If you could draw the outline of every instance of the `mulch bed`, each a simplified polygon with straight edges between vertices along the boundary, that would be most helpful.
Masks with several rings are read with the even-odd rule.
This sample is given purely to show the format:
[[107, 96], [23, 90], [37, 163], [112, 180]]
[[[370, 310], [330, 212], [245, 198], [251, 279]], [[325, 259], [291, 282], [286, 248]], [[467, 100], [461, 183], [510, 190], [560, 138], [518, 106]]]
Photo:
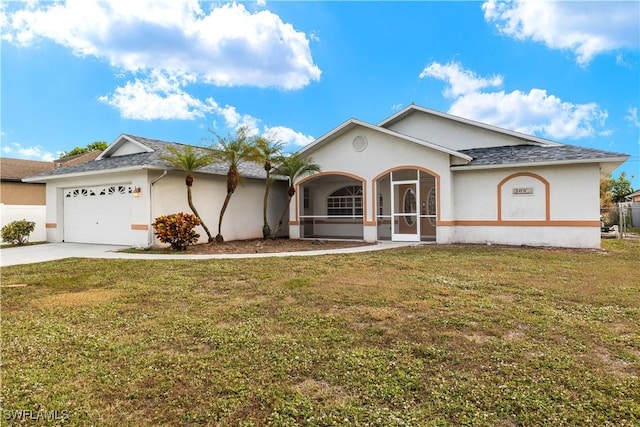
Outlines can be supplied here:
[[230, 253], [234, 254], [251, 253], [262, 253], [293, 252], [334, 249], [372, 245], [374, 243], [369, 243], [360, 241], [306, 239], [293, 239], [279, 238], [265, 240], [259, 239], [239, 240], [220, 243], [210, 243], [193, 245], [188, 247], [186, 253], [199, 254], [221, 254]]

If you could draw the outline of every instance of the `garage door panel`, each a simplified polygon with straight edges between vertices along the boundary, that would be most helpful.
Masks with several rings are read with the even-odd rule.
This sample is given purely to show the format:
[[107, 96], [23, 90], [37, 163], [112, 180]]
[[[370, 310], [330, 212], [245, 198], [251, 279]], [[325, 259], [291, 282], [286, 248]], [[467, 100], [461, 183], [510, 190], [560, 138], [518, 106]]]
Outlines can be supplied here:
[[64, 238], [65, 242], [115, 244], [130, 244], [131, 240], [130, 228], [132, 213], [132, 204], [131, 185], [126, 184], [104, 186], [73, 188], [64, 190]]

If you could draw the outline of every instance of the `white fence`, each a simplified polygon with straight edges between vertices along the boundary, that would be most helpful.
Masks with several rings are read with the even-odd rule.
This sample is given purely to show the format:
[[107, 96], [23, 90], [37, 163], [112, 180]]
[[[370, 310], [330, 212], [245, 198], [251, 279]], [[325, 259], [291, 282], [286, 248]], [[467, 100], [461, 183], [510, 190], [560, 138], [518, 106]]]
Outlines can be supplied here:
[[35, 228], [34, 232], [30, 234], [29, 239], [30, 242], [46, 241], [46, 229], [45, 225], [46, 219], [46, 206], [40, 205], [10, 205], [0, 204], [0, 222], [2, 227], [13, 221], [27, 219], [25, 220], [35, 222]]

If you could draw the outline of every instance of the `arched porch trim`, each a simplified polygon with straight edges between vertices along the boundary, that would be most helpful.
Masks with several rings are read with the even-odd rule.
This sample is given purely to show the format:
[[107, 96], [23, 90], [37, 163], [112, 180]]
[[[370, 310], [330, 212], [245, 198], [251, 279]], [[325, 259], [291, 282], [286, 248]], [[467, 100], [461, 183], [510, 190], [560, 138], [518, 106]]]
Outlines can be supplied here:
[[[375, 176], [372, 181], [373, 194], [377, 194], [377, 183], [379, 179], [390, 173], [394, 171], [406, 169], [413, 169], [429, 174], [435, 178], [436, 190], [436, 225], [440, 225], [439, 223], [441, 218], [440, 211], [441, 207], [440, 202], [441, 195], [440, 184], [440, 175], [432, 170], [420, 166], [412, 165], [404, 165], [402, 166], [397, 166], [386, 170]], [[377, 225], [376, 217], [374, 216], [372, 225]], [[372, 212], [375, 212], [376, 207], [372, 205]], [[373, 199], [373, 203], [377, 203], [374, 197]]]
[[329, 176], [336, 175], [348, 177], [361, 182], [363, 187], [363, 222], [365, 222], [368, 214], [368, 204], [367, 181], [362, 177], [351, 173], [339, 171], [323, 171], [321, 172], [315, 173], [299, 180], [295, 185], [296, 191], [295, 216], [293, 220], [288, 223], [291, 225], [300, 225], [300, 220], [299, 215], [300, 197], [305, 196], [300, 194], [299, 187], [303, 184], [324, 176]]

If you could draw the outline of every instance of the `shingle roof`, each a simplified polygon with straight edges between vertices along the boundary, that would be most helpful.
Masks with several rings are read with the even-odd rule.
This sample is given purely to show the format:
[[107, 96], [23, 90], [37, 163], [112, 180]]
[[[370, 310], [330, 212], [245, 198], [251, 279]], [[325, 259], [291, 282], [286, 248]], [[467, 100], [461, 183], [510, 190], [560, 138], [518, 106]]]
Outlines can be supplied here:
[[[172, 154], [168, 148], [172, 146], [177, 148], [184, 147], [186, 144], [158, 140], [125, 134], [123, 136], [134, 140], [154, 151], [117, 156], [106, 157], [81, 164], [56, 169], [49, 172], [40, 174], [29, 178], [43, 178], [71, 174], [106, 171], [126, 168], [143, 167], [172, 170], [176, 169], [161, 158]], [[255, 163], [244, 162], [239, 165], [240, 175], [247, 178], [266, 179], [266, 173], [262, 165]], [[224, 162], [217, 162], [211, 165], [198, 169], [198, 172], [219, 175], [226, 175], [228, 168], [228, 164]], [[212, 150], [208, 148], [194, 146], [197, 152], [205, 154], [211, 154]]]
[[474, 159], [465, 165], [453, 166], [454, 168], [465, 167], [519, 164], [536, 163], [581, 161], [614, 159], [618, 159], [628, 157], [627, 155], [618, 153], [570, 145], [545, 146], [533, 145], [517, 145], [513, 146], [506, 146], [460, 150], [460, 152], [468, 155]]
[[51, 170], [55, 167], [54, 162], [48, 162], [28, 160], [21, 159], [7, 158], [2, 157], [0, 160], [0, 176], [3, 181], [19, 181], [23, 178]]
[[57, 167], [66, 167], [94, 160], [103, 152], [100, 150], [94, 150], [89, 152], [78, 154], [71, 156], [61, 158], [54, 161]]

